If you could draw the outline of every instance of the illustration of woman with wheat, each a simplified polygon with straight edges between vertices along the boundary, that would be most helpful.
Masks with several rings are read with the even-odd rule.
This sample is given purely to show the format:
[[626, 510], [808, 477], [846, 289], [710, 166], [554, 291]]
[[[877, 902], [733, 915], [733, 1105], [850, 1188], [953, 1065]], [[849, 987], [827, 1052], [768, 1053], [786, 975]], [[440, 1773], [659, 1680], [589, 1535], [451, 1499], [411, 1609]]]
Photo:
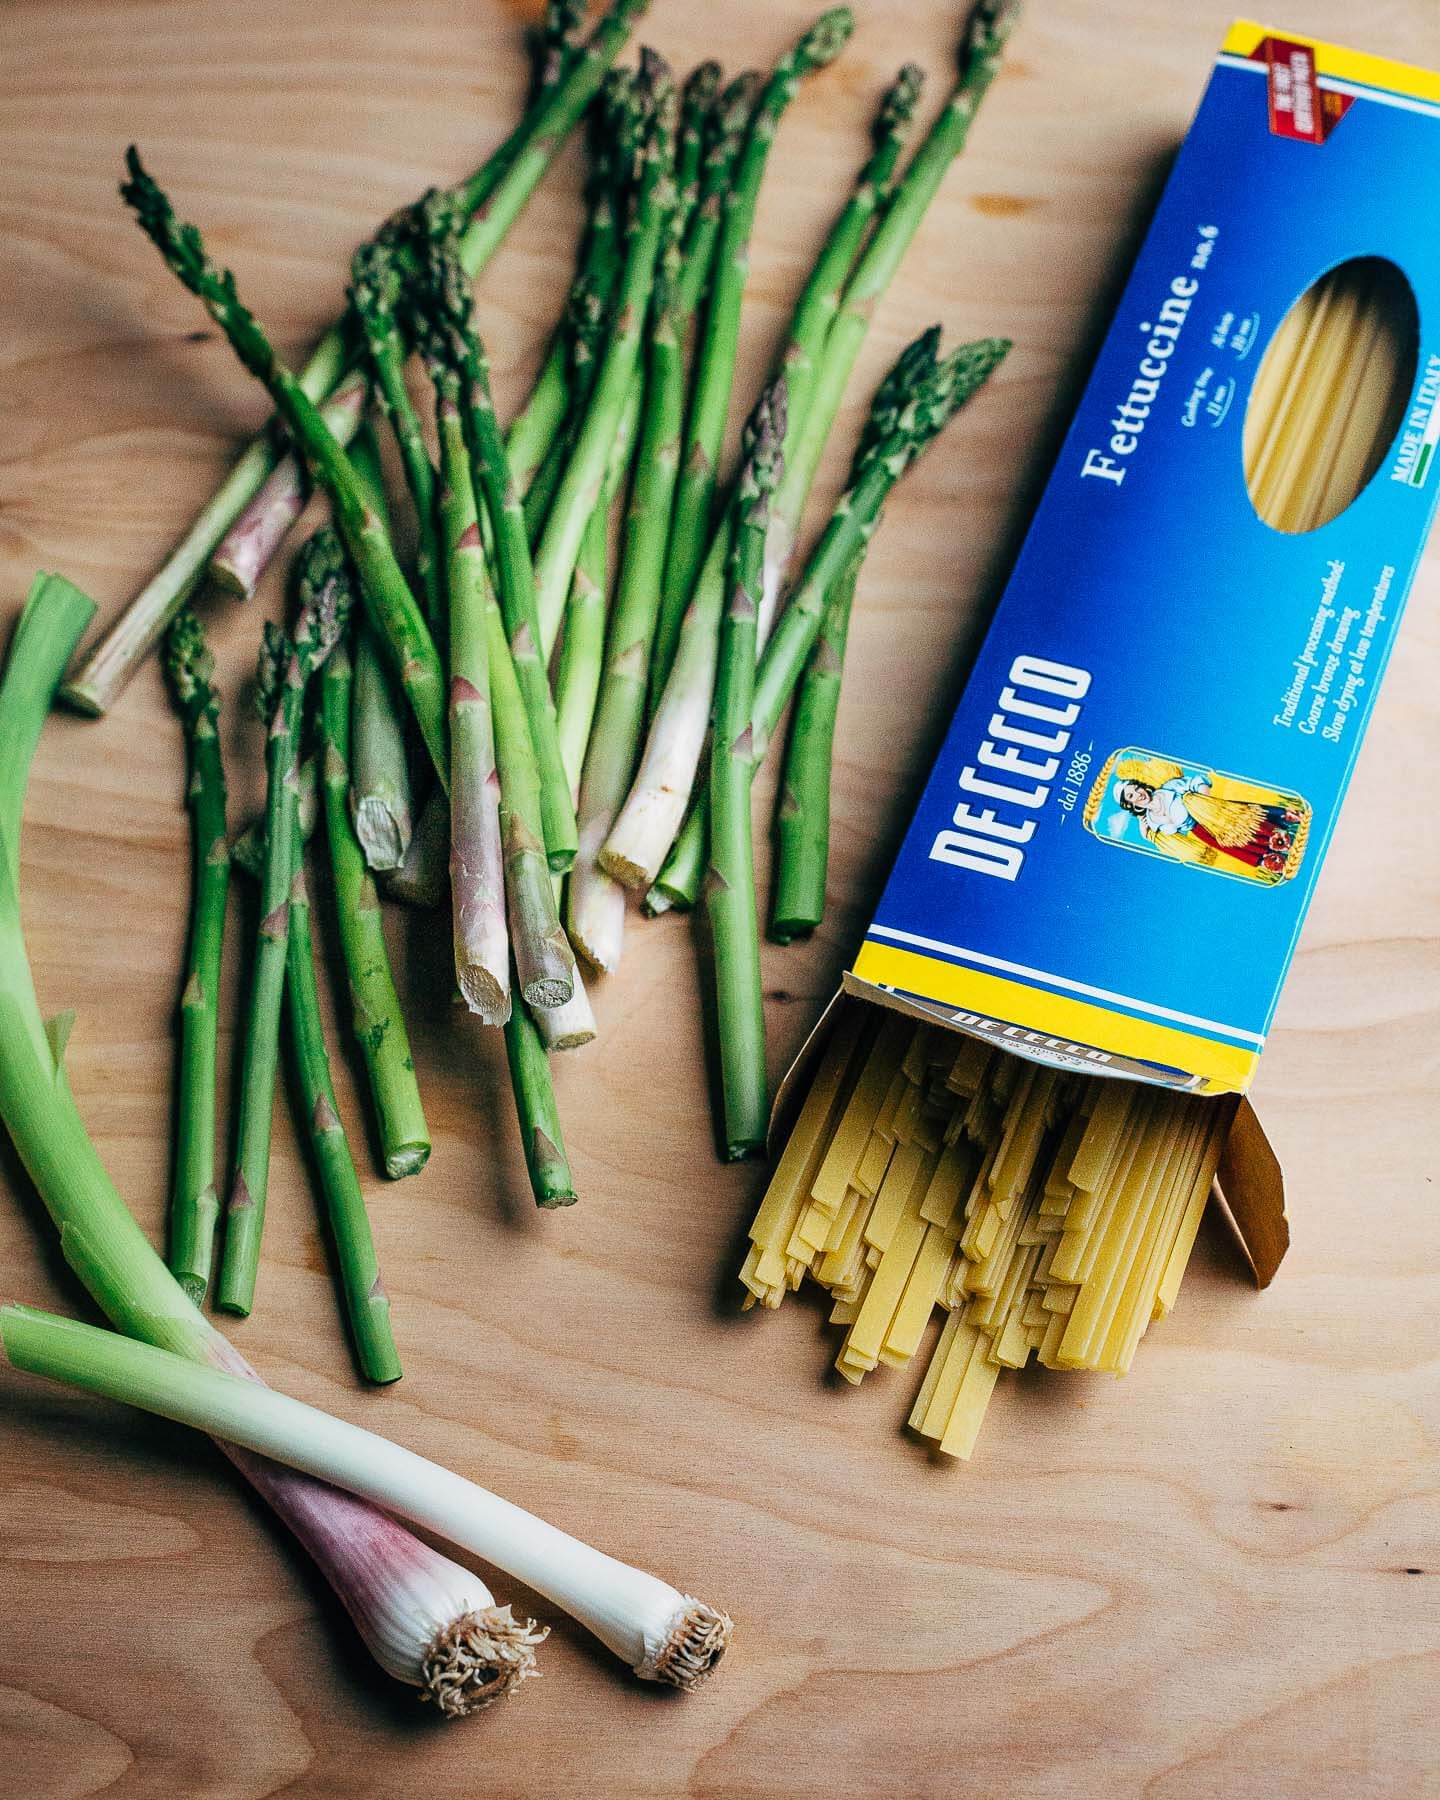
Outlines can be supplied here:
[[1136, 817], [1142, 836], [1155, 850], [1187, 860], [1203, 860], [1213, 867], [1234, 864], [1270, 880], [1284, 879], [1303, 815], [1294, 805], [1219, 795], [1211, 775], [1202, 771], [1187, 774], [1179, 765], [1153, 758], [1122, 760], [1115, 765], [1112, 793], [1117, 806]]

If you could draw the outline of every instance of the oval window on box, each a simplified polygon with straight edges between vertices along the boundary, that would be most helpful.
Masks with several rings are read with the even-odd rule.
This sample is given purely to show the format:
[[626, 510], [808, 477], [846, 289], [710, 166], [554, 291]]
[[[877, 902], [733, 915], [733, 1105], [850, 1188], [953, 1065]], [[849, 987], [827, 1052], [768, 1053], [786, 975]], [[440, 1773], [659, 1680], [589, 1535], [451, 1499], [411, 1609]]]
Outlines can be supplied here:
[[1244, 472], [1250, 499], [1260, 517], [1276, 530], [1302, 534], [1329, 523], [1354, 501], [1377, 472], [1402, 423], [1415, 378], [1418, 353], [1418, 311], [1412, 288], [1397, 266], [1379, 257], [1352, 259], [1327, 272], [1300, 297], [1277, 328], [1263, 356], [1248, 403], [1243, 438]]

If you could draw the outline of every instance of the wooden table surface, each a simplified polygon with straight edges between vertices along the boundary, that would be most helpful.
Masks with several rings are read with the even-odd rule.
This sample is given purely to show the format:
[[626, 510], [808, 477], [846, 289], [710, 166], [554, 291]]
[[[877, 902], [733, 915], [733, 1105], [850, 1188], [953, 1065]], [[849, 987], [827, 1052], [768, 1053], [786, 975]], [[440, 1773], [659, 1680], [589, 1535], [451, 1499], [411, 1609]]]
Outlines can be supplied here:
[[[719, 1678], [692, 1701], [640, 1687], [563, 1619], [544, 1652], [545, 1680], [483, 1719], [448, 1728], [376, 1675], [303, 1560], [207, 1448], [182, 1431], [7, 1374], [0, 1385], [0, 1791], [22, 1797], [473, 1795], [1387, 1795], [1440, 1793], [1440, 1352], [1440, 1216], [1435, 1197], [1440, 868], [1430, 776], [1439, 759], [1440, 544], [1427, 560], [1258, 1082], [1257, 1102], [1289, 1169], [1295, 1247], [1272, 1291], [1256, 1295], [1220, 1225], [1206, 1227], [1177, 1314], [1149, 1336], [1128, 1381], [1045, 1374], [1005, 1380], [971, 1466], [936, 1465], [900, 1432], [915, 1382], [883, 1370], [856, 1393], [825, 1380], [833, 1345], [813, 1304], [737, 1319], [734, 1245], [763, 1177], [714, 1160], [692, 928], [678, 919], [634, 928], [626, 967], [598, 993], [603, 1039], [558, 1069], [583, 1202], [554, 1217], [530, 1208], [496, 1046], [454, 1026], [447, 1002], [447, 931], [431, 917], [394, 919], [436, 1152], [419, 1180], [367, 1183], [407, 1378], [383, 1394], [359, 1391], [342, 1339], [313, 1202], [288, 1118], [279, 1123], [259, 1308], [233, 1335], [272, 1382], [442, 1460], [733, 1611], [737, 1643]], [[262, 399], [130, 223], [114, 195], [121, 148], [135, 138], [287, 349], [298, 354], [335, 308], [348, 250], [389, 208], [474, 163], [512, 119], [525, 76], [518, 31], [532, 0], [425, 0], [368, 9], [328, 0], [9, 0], [0, 18], [0, 606], [9, 622], [36, 567], [63, 569], [115, 613], [263, 414]], [[828, 474], [837, 475], [873, 379], [923, 324], [1017, 340], [999, 380], [898, 496], [867, 567], [839, 733], [832, 911], [814, 943], [765, 953], [772, 1071], [783, 1068], [854, 946], [1165, 160], [1191, 115], [1228, 12], [1188, 0], [1037, 0], [980, 122], [876, 322]], [[162, 1229], [174, 1016], [188, 883], [180, 737], [151, 666], [105, 723], [56, 718], [35, 765], [23, 857], [24, 911], [44, 1006], [77, 1009], [70, 1078], [106, 1161], [146, 1227]], [[783, 126], [758, 220], [739, 392], [750, 395], [863, 141], [870, 102], [905, 56], [946, 77], [958, 9], [947, 0], [869, 0], [842, 64], [808, 84]], [[561, 294], [579, 215], [575, 155], [546, 183], [481, 287], [504, 402], [522, 394]], [[675, 63], [768, 61], [815, 10], [810, 0], [657, 1], [646, 30]], [[1440, 62], [1440, 17], [1429, 0], [1306, 0], [1277, 21], [1431, 65]], [[6, 1151], [0, 1245], [4, 1295], [89, 1315]], [[261, 608], [216, 604], [209, 615], [232, 696], [252, 659]], [[259, 734], [232, 701], [225, 718], [239, 815], [254, 801]], [[342, 1069], [342, 1105], [359, 1128], [354, 1069]]]

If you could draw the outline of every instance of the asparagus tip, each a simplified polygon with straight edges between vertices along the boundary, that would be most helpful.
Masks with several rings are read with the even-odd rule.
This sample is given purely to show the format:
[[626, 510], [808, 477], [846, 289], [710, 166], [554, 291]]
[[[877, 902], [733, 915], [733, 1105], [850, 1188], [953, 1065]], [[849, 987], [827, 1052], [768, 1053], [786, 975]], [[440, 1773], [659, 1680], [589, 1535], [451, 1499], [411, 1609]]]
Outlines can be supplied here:
[[513, 1693], [526, 1680], [537, 1674], [535, 1649], [550, 1633], [532, 1620], [516, 1620], [509, 1605], [463, 1614], [442, 1630], [431, 1643], [422, 1661], [422, 1698], [435, 1704], [446, 1718], [461, 1718]]

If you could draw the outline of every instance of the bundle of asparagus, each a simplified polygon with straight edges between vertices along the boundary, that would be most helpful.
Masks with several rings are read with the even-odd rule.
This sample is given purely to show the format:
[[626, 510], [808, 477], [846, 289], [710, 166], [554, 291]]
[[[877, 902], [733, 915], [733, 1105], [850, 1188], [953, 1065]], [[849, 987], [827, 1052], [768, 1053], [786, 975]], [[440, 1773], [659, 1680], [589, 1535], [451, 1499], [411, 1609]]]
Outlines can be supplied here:
[[[172, 1266], [197, 1300], [209, 1284], [218, 1210], [214, 1182], [216, 980], [228, 864], [213, 682], [199, 621], [186, 602], [207, 567], [221, 588], [249, 595], [314, 490], [327, 497], [334, 522], [300, 550], [294, 624], [266, 629], [259, 684], [268, 731], [266, 812], [233, 847], [260, 887], [232, 1182], [216, 1298], [224, 1309], [247, 1313], [255, 1294], [280, 1043], [288, 1036], [357, 1360], [378, 1381], [400, 1373], [355, 1162], [340, 1122], [315, 992], [303, 845], [322, 819], [334, 916], [383, 1167], [394, 1178], [423, 1167], [430, 1143], [376, 894], [451, 905], [457, 1000], [484, 1025], [502, 1029], [527, 1168], [540, 1206], [576, 1199], [548, 1061], [597, 1032], [580, 965], [607, 973], [619, 965], [630, 890], [652, 915], [705, 898], [714, 958], [726, 1154], [746, 1157], [763, 1147], [768, 1102], [751, 812], [753, 780], [798, 690], [777, 824], [779, 867], [771, 936], [812, 930], [823, 910], [831, 749], [848, 619], [866, 546], [894, 483], [1005, 355], [992, 338], [941, 357], [938, 328], [909, 346], [875, 395], [849, 483], [793, 590], [785, 588], [805, 504], [870, 320], [995, 74], [1015, 16], [1010, 0], [981, 0], [967, 24], [954, 91], [907, 167], [900, 167], [923, 76], [907, 64], [879, 102], [871, 149], [804, 285], [731, 479], [721, 470], [755, 215], [778, 126], [803, 82], [837, 57], [854, 29], [850, 7], [824, 11], [763, 78], [702, 63], [682, 85], [649, 49], [631, 71], [612, 66], [642, 4], [619, 0], [582, 43], [583, 5], [550, 5], [535, 41], [533, 97], [517, 130], [476, 174], [393, 214], [352, 259], [345, 317], [296, 374], [131, 149], [123, 192], [143, 228], [275, 403], [276, 425], [248, 452], [171, 560], [66, 686], [72, 702], [102, 712], [173, 614], [166, 661], [190, 741], [196, 872], [191, 956], [185, 993]], [[586, 221], [570, 290], [528, 402], [502, 431], [471, 286], [570, 130], [584, 118], [590, 152]], [[401, 565], [368, 413], [372, 403], [396, 447], [415, 554]], [[427, 375], [434, 411], [407, 384], [412, 353]]]

